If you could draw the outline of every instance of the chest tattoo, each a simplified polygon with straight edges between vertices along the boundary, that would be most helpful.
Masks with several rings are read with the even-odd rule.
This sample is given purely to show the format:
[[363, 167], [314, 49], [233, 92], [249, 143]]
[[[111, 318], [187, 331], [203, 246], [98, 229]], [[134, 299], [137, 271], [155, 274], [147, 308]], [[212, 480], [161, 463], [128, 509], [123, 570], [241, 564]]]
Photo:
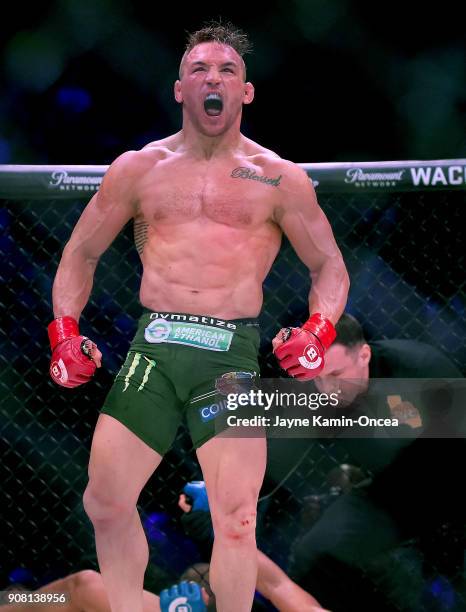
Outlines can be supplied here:
[[260, 182], [271, 186], [278, 187], [282, 178], [282, 174], [275, 178], [271, 178], [266, 176], [256, 174], [255, 170], [247, 167], [238, 167], [231, 171], [230, 178], [238, 178], [251, 180]]

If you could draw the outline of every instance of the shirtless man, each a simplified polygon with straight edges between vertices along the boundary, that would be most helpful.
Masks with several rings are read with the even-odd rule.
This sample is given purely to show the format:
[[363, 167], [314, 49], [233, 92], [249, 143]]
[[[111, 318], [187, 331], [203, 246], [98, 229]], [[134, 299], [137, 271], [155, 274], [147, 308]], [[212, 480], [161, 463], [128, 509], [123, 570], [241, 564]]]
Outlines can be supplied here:
[[136, 507], [139, 494], [172, 443], [181, 419], [186, 417], [208, 492], [215, 535], [211, 564], [211, 583], [220, 612], [250, 611], [258, 572], [255, 536], [256, 506], [266, 464], [266, 438], [215, 437], [214, 419], [202, 409], [214, 402], [219, 379], [258, 373], [259, 332], [256, 319], [262, 306], [262, 284], [279, 250], [283, 231], [308, 269], [313, 282], [309, 298], [310, 317], [303, 327], [279, 331], [274, 341], [274, 351], [283, 368], [299, 379], [312, 378], [323, 368], [324, 351], [334, 339], [334, 326], [345, 306], [349, 283], [344, 262], [308, 177], [300, 168], [240, 134], [242, 107], [254, 100], [254, 87], [247, 79], [243, 55], [249, 45], [246, 36], [229, 26], [214, 24], [191, 35], [180, 65], [180, 75], [174, 86], [175, 99], [182, 107], [182, 131], [137, 151], [124, 152], [108, 169], [98, 193], [89, 202], [66, 245], [53, 286], [54, 321], [48, 326], [52, 349], [51, 376], [59, 384], [72, 387], [87, 381], [101, 364], [101, 354], [94, 343], [80, 335], [77, 322], [89, 298], [98, 260], [130, 218], [135, 220], [136, 240], [143, 266], [140, 300], [145, 309], [127, 357], [105, 402], [94, 433], [84, 505], [94, 527], [99, 564], [113, 612], [143, 612], [143, 574], [148, 561], [148, 547]]

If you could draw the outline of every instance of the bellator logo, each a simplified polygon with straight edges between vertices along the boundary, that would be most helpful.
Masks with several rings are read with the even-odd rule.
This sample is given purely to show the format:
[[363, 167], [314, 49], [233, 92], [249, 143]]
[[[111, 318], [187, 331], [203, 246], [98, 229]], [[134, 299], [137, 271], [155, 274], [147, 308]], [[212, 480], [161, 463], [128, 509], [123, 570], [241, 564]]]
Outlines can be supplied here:
[[66, 383], [68, 380], [68, 373], [62, 358], [57, 361], [52, 362], [50, 367], [50, 371], [52, 378], [58, 380], [62, 383]]
[[315, 369], [321, 366], [322, 361], [322, 357], [319, 355], [318, 350], [315, 344], [308, 344], [305, 348], [302, 356], [298, 358], [299, 363], [306, 369]]

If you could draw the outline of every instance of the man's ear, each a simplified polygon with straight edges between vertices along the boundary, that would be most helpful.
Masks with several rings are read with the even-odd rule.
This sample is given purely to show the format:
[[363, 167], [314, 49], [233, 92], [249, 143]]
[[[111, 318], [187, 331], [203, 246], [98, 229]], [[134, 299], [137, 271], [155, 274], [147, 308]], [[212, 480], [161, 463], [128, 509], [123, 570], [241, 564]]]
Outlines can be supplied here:
[[183, 99], [181, 89], [181, 84], [180, 80], [176, 80], [174, 86], [174, 95], [175, 99], [178, 103], [182, 103]]
[[366, 343], [365, 343], [360, 347], [358, 358], [360, 362], [360, 364], [365, 366], [369, 364], [371, 357], [371, 347]]
[[255, 92], [254, 87], [251, 82], [246, 82], [244, 85], [244, 93], [243, 104], [249, 104], [253, 101]]

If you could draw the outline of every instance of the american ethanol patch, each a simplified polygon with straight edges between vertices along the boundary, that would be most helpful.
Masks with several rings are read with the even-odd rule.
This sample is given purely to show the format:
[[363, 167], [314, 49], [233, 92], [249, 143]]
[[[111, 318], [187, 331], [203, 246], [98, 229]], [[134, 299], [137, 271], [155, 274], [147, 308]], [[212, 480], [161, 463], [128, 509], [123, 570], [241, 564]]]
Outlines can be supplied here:
[[149, 323], [144, 332], [144, 336], [147, 342], [152, 343], [171, 343], [184, 345], [204, 349], [218, 351], [228, 351], [230, 347], [234, 332], [200, 324], [168, 321], [161, 319], [155, 319]]

